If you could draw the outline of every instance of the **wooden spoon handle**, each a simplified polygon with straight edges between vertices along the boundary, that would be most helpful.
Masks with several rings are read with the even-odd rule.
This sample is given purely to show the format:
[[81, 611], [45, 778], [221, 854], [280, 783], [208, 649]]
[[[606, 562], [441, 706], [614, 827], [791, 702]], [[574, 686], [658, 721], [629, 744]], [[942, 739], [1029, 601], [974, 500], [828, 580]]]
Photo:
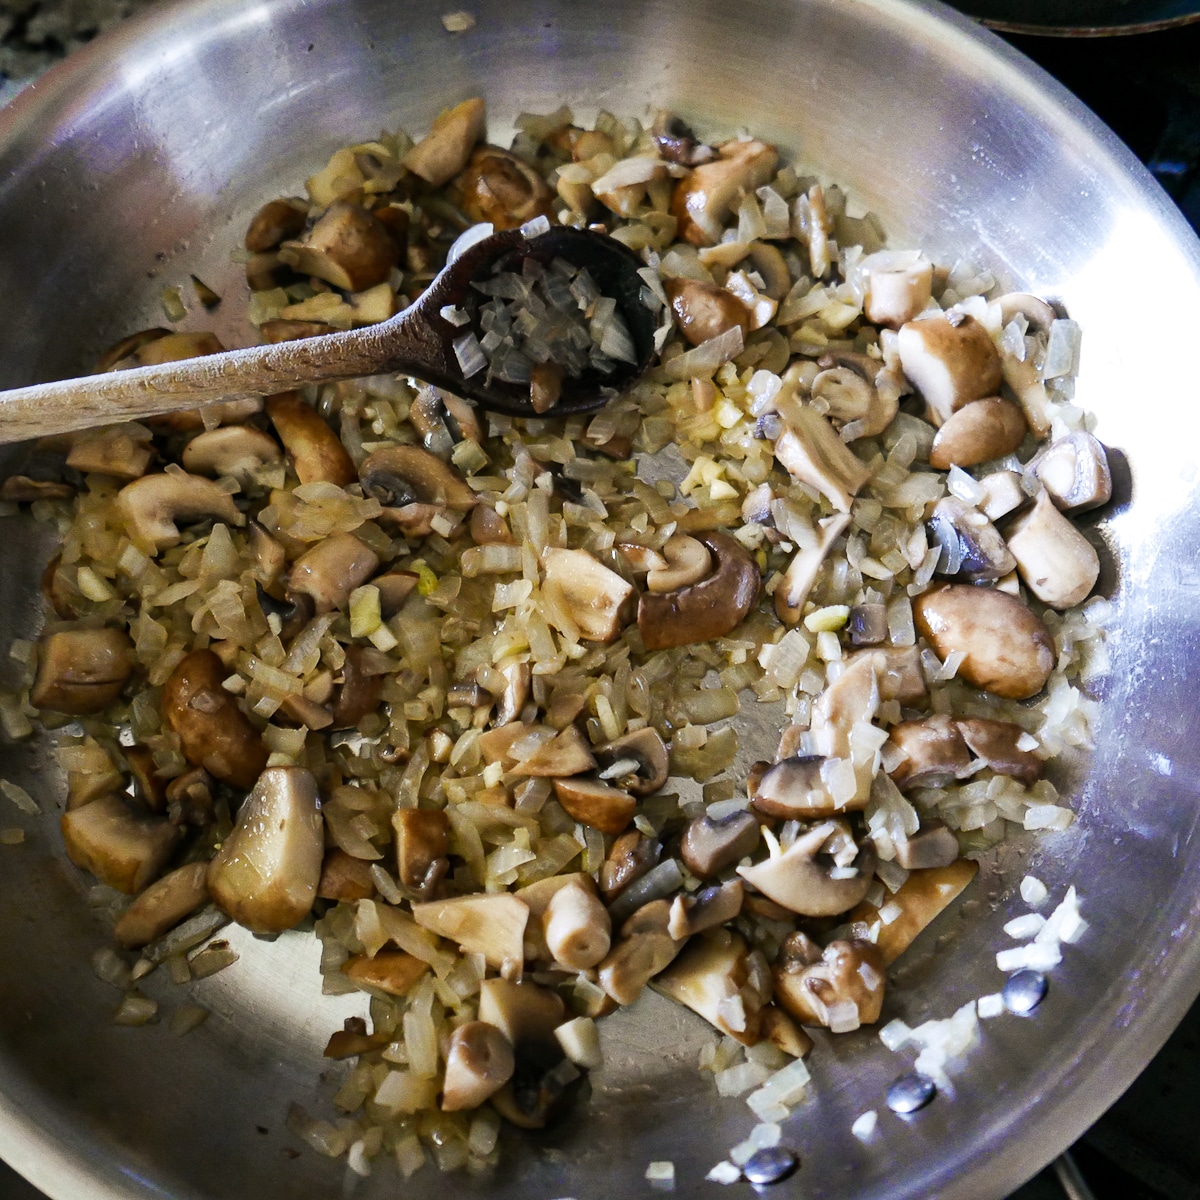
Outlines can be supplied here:
[[397, 370], [421, 372], [428, 333], [415, 306], [380, 325], [301, 340], [229, 351], [198, 358], [47, 383], [0, 392], [0, 444], [158, 415], [218, 402], [272, 394], [312, 383], [323, 383]]

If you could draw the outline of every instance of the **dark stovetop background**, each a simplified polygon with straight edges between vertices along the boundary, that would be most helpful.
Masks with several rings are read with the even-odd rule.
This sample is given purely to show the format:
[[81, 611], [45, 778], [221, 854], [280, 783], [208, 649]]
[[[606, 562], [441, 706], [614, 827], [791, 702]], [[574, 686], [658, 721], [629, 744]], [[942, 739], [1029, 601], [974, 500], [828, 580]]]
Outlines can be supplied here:
[[[1200, 25], [1121, 38], [1069, 39], [1010, 36], [1009, 41], [1048, 70], [1098, 114], [1153, 171], [1197, 230], [1200, 224]], [[1147, 1071], [1071, 1151], [1096, 1200], [1200, 1200], [1200, 1003], [1196, 1004]], [[22, 82], [153, 0], [0, 0], [0, 104], [13, 96]], [[1009, 1200], [1062, 1200], [1066, 1194], [1049, 1167], [1013, 1195]], [[0, 1163], [0, 1200], [44, 1200], [41, 1194]]]

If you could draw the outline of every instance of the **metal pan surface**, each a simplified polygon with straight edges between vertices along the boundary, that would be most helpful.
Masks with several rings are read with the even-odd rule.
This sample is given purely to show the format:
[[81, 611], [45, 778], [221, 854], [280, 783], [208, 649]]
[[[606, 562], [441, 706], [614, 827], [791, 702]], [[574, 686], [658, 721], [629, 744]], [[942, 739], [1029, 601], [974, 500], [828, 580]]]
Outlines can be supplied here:
[[[996, 1200], [1036, 1171], [1093, 1122], [1157, 1050], [1200, 988], [1200, 842], [1196, 839], [1200, 745], [1192, 717], [1200, 646], [1200, 473], [1195, 466], [1200, 427], [1191, 349], [1200, 320], [1200, 247], [1164, 194], [1117, 140], [1059, 86], [987, 32], [943, 7], [890, 0], [616, 0], [597, 6], [541, 0], [476, 0], [472, 31], [449, 35], [433, 0], [180, 0], [100, 40], [29, 89], [0, 118], [0, 385], [13, 386], [78, 372], [119, 335], [157, 321], [161, 289], [192, 271], [232, 297], [240, 269], [228, 256], [262, 199], [295, 189], [332, 150], [381, 126], [423, 129], [445, 104], [486, 94], [494, 139], [504, 140], [517, 113], [571, 103], [582, 117], [669, 105], [711, 135], [752, 128], [880, 214], [897, 244], [921, 244], [941, 260], [973, 259], [1012, 285], [1059, 301], [1086, 330], [1078, 398], [1099, 415], [1098, 434], [1126, 464], [1122, 498], [1094, 524], [1116, 613], [1095, 753], [1064, 784], [1080, 817], [1071, 831], [1017, 844], [986, 862], [974, 890], [900, 962], [886, 1015], [919, 1023], [1000, 987], [995, 961], [1023, 874], [1040, 875], [1057, 895], [1076, 883], [1090, 931], [1067, 955], [1036, 1018], [992, 1020], [956, 1075], [956, 1090], [906, 1123], [883, 1110], [884, 1090], [912, 1059], [890, 1054], [869, 1031], [824, 1043], [813, 1059], [814, 1081], [784, 1134], [804, 1163], [781, 1197]], [[164, 1024], [131, 1031], [108, 1023], [119, 996], [97, 980], [88, 962], [107, 934], [85, 903], [87, 883], [63, 858], [57, 827], [63, 782], [41, 743], [0, 748], [0, 773], [39, 797], [42, 819], [20, 818], [27, 841], [0, 851], [0, 1153], [55, 1200], [330, 1200], [343, 1195], [344, 1165], [302, 1153], [284, 1125], [290, 1103], [327, 1114], [337, 1075], [319, 1057], [328, 1031], [361, 1004], [319, 997], [316, 943], [300, 935], [237, 943], [241, 961], [195, 988], [213, 1017], [185, 1039]], [[679, 1196], [709, 1194], [702, 1178], [755, 1121], [741, 1100], [720, 1101], [695, 1060], [709, 1033], [692, 1015], [650, 996], [605, 1023], [606, 1061], [589, 1104], [543, 1138], [517, 1138], [494, 1177], [441, 1179], [429, 1168], [403, 1186], [406, 1197], [641, 1196], [650, 1160], [674, 1161]], [[52, 549], [45, 527], [1, 517], [0, 644], [38, 629], [38, 573]], [[771, 752], [780, 724], [750, 710], [743, 761]], [[361, 1200], [398, 1194], [389, 1164], [355, 1186]], [[875, 1139], [860, 1144], [849, 1127], [868, 1108], [882, 1111]], [[247, 332], [234, 313], [215, 331], [233, 345]], [[146, 989], [172, 1006], [180, 995], [154, 976]]]
[[1200, 6], [1193, 0], [960, 0], [955, 7], [993, 29], [1004, 32], [1061, 37], [1102, 37], [1154, 32], [1200, 21]]

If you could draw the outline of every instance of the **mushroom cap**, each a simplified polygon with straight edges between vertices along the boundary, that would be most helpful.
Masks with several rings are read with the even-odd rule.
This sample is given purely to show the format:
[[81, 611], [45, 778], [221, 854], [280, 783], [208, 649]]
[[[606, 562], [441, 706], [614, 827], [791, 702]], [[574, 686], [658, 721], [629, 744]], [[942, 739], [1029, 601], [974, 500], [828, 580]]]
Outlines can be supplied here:
[[623, 790], [594, 779], [578, 777], [574, 778], [554, 778], [553, 785], [557, 801], [571, 817], [585, 825], [612, 836], [622, 833], [632, 820], [637, 810], [637, 799]]
[[515, 1068], [515, 1059], [512, 1045], [500, 1030], [484, 1021], [477, 1020], [458, 1027], [452, 1034], [447, 1055], [441, 1109], [450, 1112], [477, 1108], [511, 1079]]
[[553, 194], [540, 174], [512, 153], [492, 145], [481, 145], [475, 149], [451, 187], [459, 207], [473, 222], [489, 222], [497, 231], [513, 229], [538, 216], [552, 216]]
[[344, 291], [361, 292], [386, 281], [399, 259], [398, 247], [382, 223], [370, 212], [344, 201], [336, 201], [328, 207], [303, 240], [287, 242], [281, 248], [280, 259], [301, 274], [317, 277]]
[[700, 879], [706, 879], [718, 874], [727, 867], [752, 854], [760, 841], [760, 826], [758, 820], [749, 812], [736, 812], [717, 820], [705, 814], [693, 818], [685, 829], [680, 843], [680, 856], [690, 871]]
[[943, 557], [938, 566], [937, 574], [972, 581], [999, 579], [1011, 572], [1017, 564], [1012, 552], [998, 532], [984, 514], [953, 496], [945, 496], [937, 502], [928, 523], [931, 540], [942, 547]]
[[675, 186], [670, 212], [679, 220], [679, 236], [696, 246], [713, 245], [719, 240], [723, 221], [742, 194], [748, 194], [767, 183], [775, 173], [779, 159], [776, 148], [758, 140], [727, 142], [719, 148], [717, 159], [699, 165]]
[[113, 628], [64, 630], [40, 638], [37, 674], [30, 693], [30, 701], [35, 707], [77, 715], [85, 715], [102, 711], [119, 695], [133, 668], [132, 643], [123, 630]]
[[359, 477], [354, 464], [339, 437], [317, 411], [296, 392], [284, 392], [268, 397], [265, 404], [266, 412], [290, 457], [300, 483], [329, 482], [341, 488], [353, 483]]
[[930, 465], [940, 470], [946, 470], [955, 465], [965, 468], [1000, 458], [1017, 451], [1029, 429], [1024, 415], [1018, 406], [1000, 397], [987, 397], [967, 403], [949, 416], [935, 435], [929, 455]]
[[1071, 521], [1058, 510], [1047, 491], [1043, 491], [1031, 509], [1017, 518], [1008, 528], [1007, 541], [1018, 571], [1029, 590], [1042, 602], [1056, 609], [1064, 610], [1080, 603], [1090, 594], [1098, 579], [1100, 567], [1097, 551]]
[[766, 816], [789, 820], [793, 819], [808, 820], [830, 817], [842, 810], [833, 800], [822, 777], [822, 768], [826, 760], [821, 755], [805, 755], [784, 758], [767, 769], [759, 780], [751, 802], [754, 810]]
[[1106, 504], [1111, 497], [1112, 489], [1111, 472], [1105, 447], [1092, 435], [1084, 431], [1076, 431], [1053, 443], [1030, 464], [1030, 468], [1062, 512], [1079, 512]]
[[825, 948], [820, 960], [814, 963], [790, 962], [785, 952], [774, 972], [775, 994], [777, 1000], [786, 1010], [803, 1023], [826, 1026], [837, 1032], [849, 1031], [863, 1024], [873, 1024], [879, 1019], [886, 986], [885, 966], [883, 956], [876, 945], [864, 939], [836, 939]]
[[140, 948], [157, 939], [209, 900], [206, 879], [208, 863], [201, 861], [187, 864], [167, 874], [145, 889], [121, 916], [114, 929], [114, 937], [124, 948]]
[[667, 781], [669, 769], [669, 755], [661, 735], [651, 725], [623, 736], [605, 745], [594, 749], [593, 754], [602, 775], [609, 769], [623, 762], [636, 764], [618, 776], [624, 789], [637, 796], [646, 796], [658, 791]]
[[746, 304], [731, 292], [708, 281], [681, 277], [664, 281], [664, 288], [668, 297], [677, 328], [687, 342], [695, 347], [738, 326], [745, 334], [751, 327], [751, 313]]
[[144, 476], [129, 483], [117, 494], [114, 503], [132, 540], [142, 548], [155, 553], [179, 543], [181, 536], [177, 523], [181, 520], [211, 517], [235, 526], [244, 525], [246, 518], [238, 509], [229, 493], [214, 481], [195, 475], [163, 472]]
[[61, 830], [68, 855], [76, 865], [92, 873], [101, 883], [127, 894], [138, 894], [159, 874], [182, 837], [183, 830], [161, 816], [137, 817], [121, 796], [109, 794], [65, 813], [61, 819]]
[[360, 466], [359, 477], [365, 493], [375, 497], [385, 506], [398, 507], [414, 503], [435, 505], [458, 511], [466, 511], [476, 505], [475, 495], [460, 474], [429, 451], [415, 446], [395, 446], [369, 454]]
[[905, 757], [889, 774], [898, 787], [905, 789], [940, 785], [964, 775], [970, 770], [970, 757], [967, 746], [954, 719], [945, 714], [936, 714], [927, 718], [900, 722], [891, 728], [889, 739], [892, 746], [904, 753]]
[[282, 450], [269, 435], [246, 425], [230, 425], [203, 432], [192, 438], [182, 452], [181, 461], [185, 469], [191, 473], [212, 476], [230, 476], [243, 479], [265, 464], [282, 461]]
[[972, 317], [965, 316], [955, 324], [944, 315], [906, 322], [899, 330], [897, 346], [903, 372], [925, 400], [935, 424], [941, 426], [955, 411], [972, 401], [997, 394], [1002, 378], [1001, 357], [986, 328]]
[[355, 589], [367, 581], [379, 566], [379, 559], [375, 552], [352, 533], [341, 532], [333, 534], [316, 543], [294, 562], [288, 577], [288, 591], [311, 597], [317, 613], [327, 613], [344, 606]]
[[463, 101], [457, 105], [440, 113], [434, 121], [429, 134], [412, 147], [403, 160], [403, 165], [430, 185], [436, 187], [446, 183], [462, 170], [474, 146], [483, 135], [486, 123], [486, 107], [483, 99], [475, 97]]

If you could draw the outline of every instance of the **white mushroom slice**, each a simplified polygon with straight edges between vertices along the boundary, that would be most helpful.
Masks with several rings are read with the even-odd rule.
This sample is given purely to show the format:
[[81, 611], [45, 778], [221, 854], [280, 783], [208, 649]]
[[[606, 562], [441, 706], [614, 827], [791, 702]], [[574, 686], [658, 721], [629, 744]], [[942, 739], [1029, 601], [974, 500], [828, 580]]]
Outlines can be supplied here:
[[874, 719], [880, 702], [879, 673], [883, 661], [878, 652], [865, 652], [854, 658], [843, 673], [824, 690], [813, 705], [811, 729], [814, 753], [823, 757], [846, 758], [851, 757], [851, 733], [855, 725], [869, 723]]
[[726, 279], [725, 288], [744, 304], [750, 315], [749, 329], [753, 331], [763, 328], [772, 320], [778, 308], [778, 302], [759, 292], [745, 271], [733, 271]]
[[480, 98], [472, 98], [442, 112], [434, 121], [429, 134], [414, 146], [404, 158], [403, 165], [426, 182], [436, 187], [446, 183], [464, 168], [474, 146], [483, 136], [486, 119], [485, 102]]
[[897, 344], [901, 365], [906, 376], [925, 400], [933, 423], [940, 426], [955, 412], [972, 401], [997, 394], [1001, 380], [1001, 357], [984, 325], [965, 315], [955, 323], [944, 315], [907, 322], [899, 331]]
[[552, 591], [565, 608], [584, 639], [604, 643], [613, 641], [619, 634], [633, 587], [620, 576], [600, 563], [584, 550], [552, 548], [543, 553], [544, 580], [542, 589]]
[[1021, 476], [1013, 471], [996, 471], [977, 481], [985, 494], [978, 507], [990, 520], [995, 521], [1020, 507], [1028, 499], [1021, 486]]
[[1094, 547], [1054, 505], [1048, 492], [1042, 492], [1031, 510], [1018, 518], [1008, 531], [1007, 540], [1022, 579], [1036, 597], [1055, 609], [1064, 610], [1082, 602], [1090, 593], [1099, 577], [1099, 558]]
[[1015, 568], [1015, 560], [998, 532], [984, 514], [953, 496], [947, 496], [938, 501], [929, 519], [928, 526], [932, 541], [942, 547], [942, 557], [936, 570], [939, 575], [953, 576], [974, 582], [1001, 578]]
[[862, 900], [871, 885], [875, 862], [874, 849], [864, 844], [853, 864], [854, 871], [836, 866], [831, 858], [820, 853], [828, 840], [841, 831], [836, 821], [825, 821], [800, 835], [786, 851], [779, 851], [777, 844], [773, 844], [771, 856], [756, 865], [737, 867], [737, 873], [770, 900], [793, 912], [809, 916], [836, 916], [852, 908]]
[[288, 590], [311, 597], [317, 614], [327, 613], [346, 606], [352, 592], [370, 578], [379, 567], [379, 559], [374, 551], [352, 533], [340, 532], [324, 538], [298, 558], [293, 565], [288, 578]]
[[669, 168], [660, 158], [646, 156], [638, 156], [616, 162], [610, 170], [591, 182], [591, 190], [596, 199], [611, 211], [623, 217], [631, 217], [646, 199], [647, 187], [650, 183], [667, 177]]
[[864, 939], [838, 939], [827, 945], [818, 962], [806, 962], [809, 954], [806, 946], [800, 954], [789, 954], [789, 939], [785, 942], [773, 974], [776, 1002], [804, 1024], [825, 1026], [835, 1033], [848, 1032], [879, 1020], [886, 986], [884, 957], [877, 946]]
[[121, 945], [130, 948], [139, 948], [156, 940], [209, 900], [206, 882], [207, 861], [186, 864], [169, 873], [145, 889], [122, 915], [115, 926], [114, 936]]
[[529, 914], [529, 907], [510, 893], [466, 896], [411, 905], [413, 918], [418, 925], [453, 941], [468, 953], [482, 953], [490, 966], [519, 969], [523, 959], [524, 933]]
[[735, 919], [741, 912], [744, 898], [744, 886], [741, 880], [731, 880], [721, 885], [707, 888], [694, 895], [677, 894], [671, 901], [668, 931], [673, 938], [684, 940], [704, 931], [724, 926]]
[[827, 420], [813, 409], [793, 401], [778, 408], [787, 426], [774, 445], [775, 458], [794, 478], [815, 488], [840, 512], [849, 513], [854, 497], [871, 477], [871, 471], [845, 444]]
[[639, 574], [648, 572], [652, 570], [661, 571], [667, 569], [667, 561], [659, 552], [648, 547], [635, 543], [623, 542], [616, 545], [617, 549], [627, 561], [632, 571]]
[[1021, 410], [1015, 405], [1001, 397], [990, 397], [970, 402], [950, 416], [935, 435], [929, 456], [930, 465], [946, 471], [953, 465], [966, 468], [1015, 452], [1021, 444], [1027, 431], [1027, 424]]
[[513, 1047], [501, 1031], [491, 1024], [477, 1019], [459, 1027], [452, 1033], [447, 1054], [441, 1108], [445, 1113], [473, 1109], [486, 1101], [512, 1077], [515, 1067]]
[[759, 1012], [770, 998], [770, 974], [759, 953], [750, 951], [744, 939], [733, 931], [722, 929], [712, 931], [696, 939], [670, 966], [651, 981], [653, 989], [697, 1013], [720, 1031], [748, 1046], [760, 1041]]
[[912, 870], [948, 867], [958, 859], [960, 851], [957, 839], [952, 831], [940, 820], [923, 820], [919, 831], [896, 845], [896, 863], [906, 870]]
[[679, 237], [695, 246], [715, 245], [720, 239], [724, 220], [743, 194], [748, 194], [767, 183], [775, 173], [779, 158], [776, 148], [757, 140], [728, 142], [719, 148], [717, 159], [698, 166], [676, 186], [670, 211], [679, 220]]
[[825, 518], [818, 522], [820, 532], [817, 542], [799, 548], [777, 586], [773, 596], [776, 612], [781, 621], [789, 625], [798, 624], [803, 615], [803, 608], [823, 563], [836, 541], [845, 531], [850, 522], [849, 512]]
[[339, 201], [330, 206], [314, 225], [303, 241], [284, 243], [279, 257], [299, 273], [314, 276], [348, 292], [362, 292], [386, 281], [399, 256], [397, 245], [383, 224], [371, 213], [355, 205]]
[[120, 796], [110, 795], [95, 800], [65, 813], [61, 819], [61, 830], [68, 855], [75, 865], [91, 872], [101, 883], [127, 894], [138, 894], [159, 874], [182, 836], [183, 830], [161, 817], [136, 817]]
[[865, 316], [873, 323], [897, 329], [921, 313], [929, 304], [931, 296], [933, 264], [918, 251], [890, 251], [885, 250], [866, 256], [859, 265], [866, 281]]
[[876, 436], [890, 425], [898, 409], [898, 399], [890, 395], [885, 399], [870, 381], [857, 371], [847, 366], [836, 366], [820, 372], [812, 382], [811, 393], [813, 400], [823, 403], [830, 418], [842, 427], [851, 426], [853, 431], [844, 429], [843, 439], [849, 441], [864, 437]]
[[192, 439], [183, 450], [181, 461], [187, 471], [200, 475], [233, 477], [244, 483], [252, 473], [266, 464], [282, 462], [283, 453], [278, 444], [268, 435], [246, 425], [230, 425], [201, 433]]
[[1052, 324], [1058, 318], [1054, 309], [1040, 298], [1024, 293], [1009, 293], [999, 298], [996, 302], [999, 306], [1001, 325], [1006, 326], [1019, 314], [1025, 318], [1029, 328], [1044, 335], [1048, 335]]
[[890, 745], [906, 757], [890, 771], [891, 779], [902, 789], [921, 787], [940, 787], [970, 772], [971, 759], [966, 742], [953, 719], [945, 714], [936, 714], [923, 719], [899, 722], [889, 730]]
[[1083, 431], [1077, 431], [1054, 442], [1030, 464], [1033, 473], [1042, 484], [1060, 510], [1068, 512], [1084, 511], [1107, 503], [1112, 493], [1111, 473], [1105, 448], [1093, 435]]
[[619, 1004], [631, 1004], [638, 999], [647, 982], [670, 964], [685, 944], [669, 934], [670, 903], [662, 898], [643, 906], [628, 919], [620, 930], [620, 939], [600, 965], [597, 981], [607, 994]]
[[660, 594], [672, 592], [699, 582], [710, 574], [713, 566], [711, 556], [707, 547], [697, 539], [681, 533], [675, 533], [663, 544], [662, 553], [666, 561], [663, 568], [651, 567], [647, 573], [646, 586], [650, 592]]
[[324, 854], [323, 824], [315, 779], [309, 771], [298, 767], [267, 767], [240, 808], [236, 825], [208, 866], [208, 887], [213, 900], [231, 918], [255, 933], [277, 933], [292, 928], [308, 914], [316, 898]]
[[608, 913], [593, 889], [576, 882], [555, 891], [547, 905], [543, 918], [543, 931], [547, 947], [556, 962], [566, 970], [579, 971], [594, 967], [608, 954], [611, 941], [611, 921]]
[[479, 998], [478, 1019], [499, 1029], [515, 1049], [530, 1043], [545, 1043], [553, 1039], [554, 1030], [564, 1021], [565, 1007], [560, 997], [549, 989], [527, 981], [516, 983], [499, 977], [482, 980]]
[[182, 539], [176, 522], [181, 520], [211, 517], [235, 526], [244, 525], [246, 518], [238, 509], [229, 493], [212, 480], [183, 473], [157, 473], [137, 479], [127, 485], [117, 494], [114, 503], [132, 540], [141, 548], [155, 553], [175, 545]]
[[144, 475], [154, 455], [151, 430], [138, 423], [126, 423], [88, 431], [73, 438], [66, 462], [67, 466], [85, 473], [100, 473], [127, 479], [136, 479]]

